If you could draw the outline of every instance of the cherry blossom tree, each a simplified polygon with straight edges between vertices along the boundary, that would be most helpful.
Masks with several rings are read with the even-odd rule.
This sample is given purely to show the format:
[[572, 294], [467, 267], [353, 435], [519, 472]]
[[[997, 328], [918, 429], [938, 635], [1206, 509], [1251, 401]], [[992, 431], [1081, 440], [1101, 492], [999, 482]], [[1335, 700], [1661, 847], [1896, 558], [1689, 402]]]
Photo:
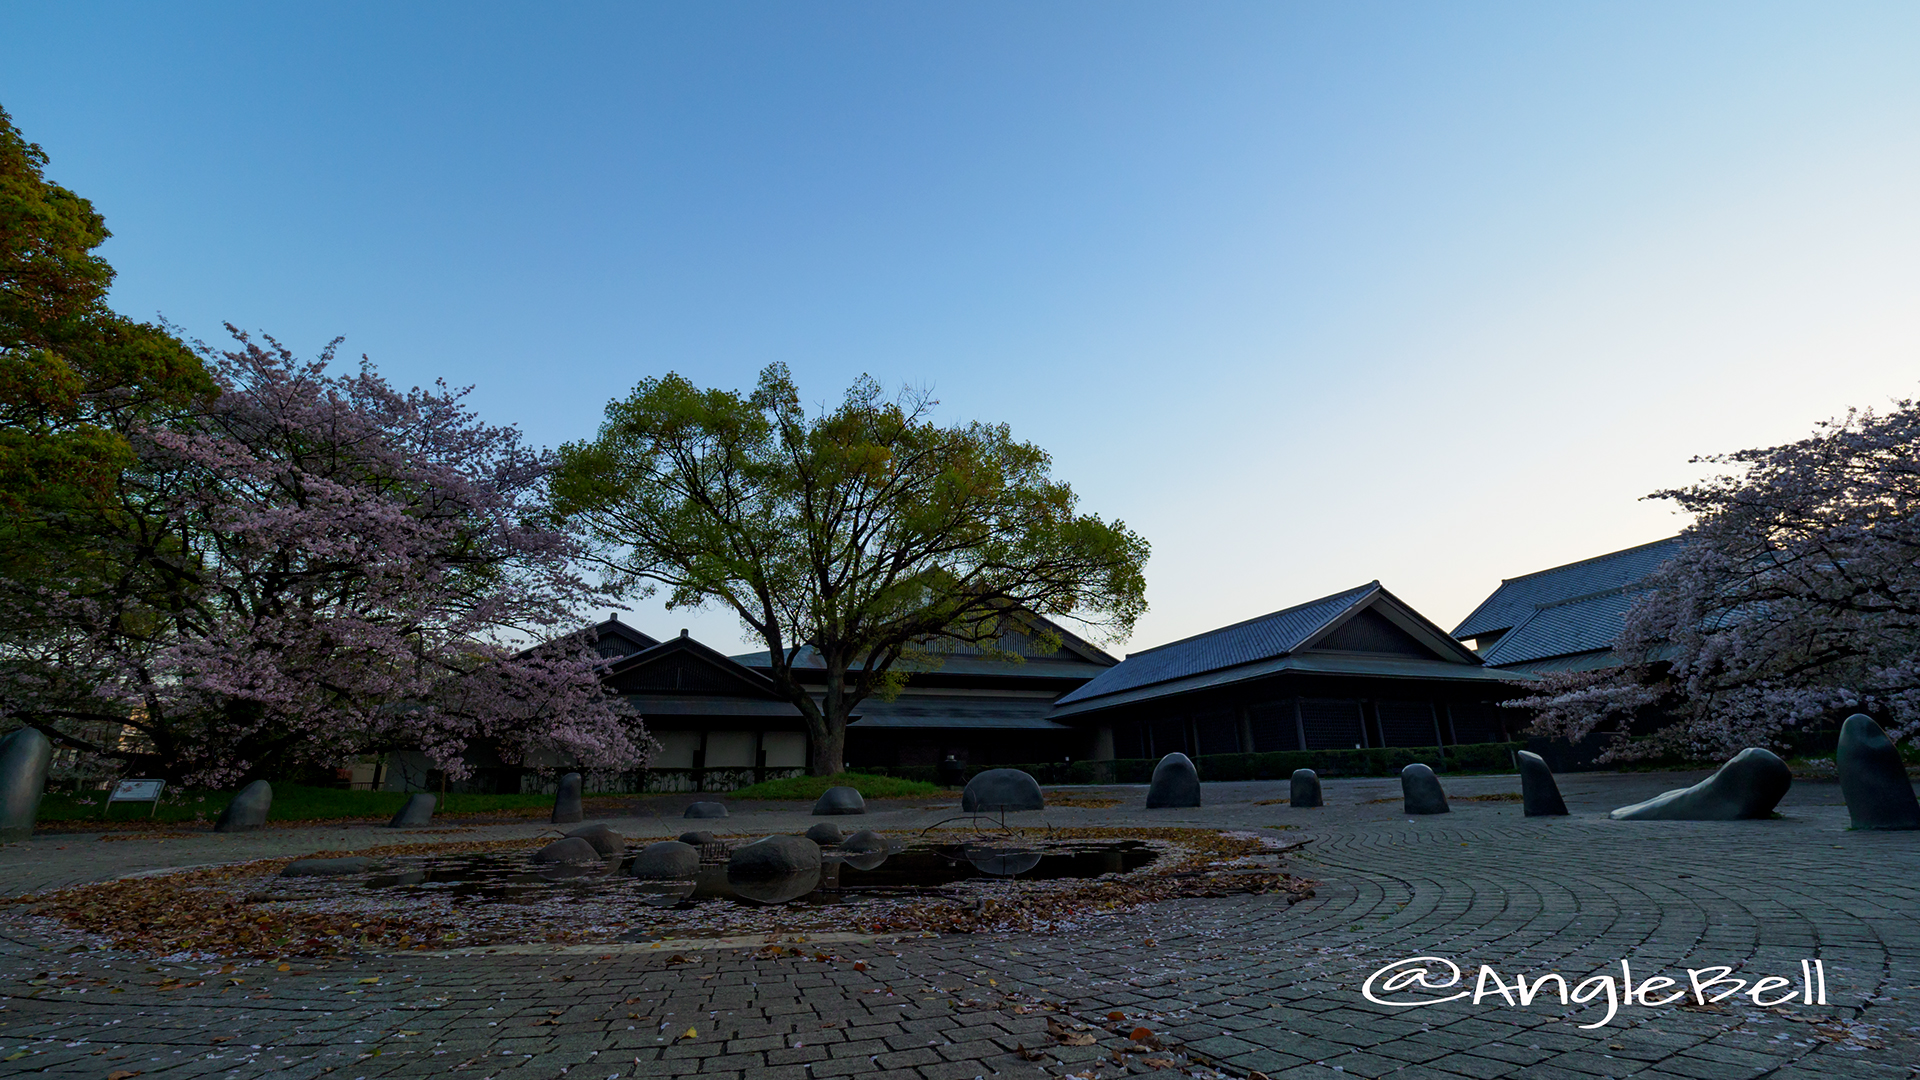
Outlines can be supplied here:
[[[639, 723], [602, 689], [589, 640], [562, 631], [603, 595], [574, 572], [577, 541], [545, 508], [550, 455], [526, 447], [516, 429], [486, 425], [447, 386], [398, 392], [364, 362], [356, 374], [329, 374], [335, 347], [304, 363], [271, 339], [257, 342], [236, 331], [235, 349], [198, 348], [221, 391], [207, 403], [126, 432], [136, 460], [119, 474], [110, 508], [67, 524], [83, 538], [38, 582], [10, 584], [0, 602], [10, 632], [0, 650], [0, 711], [98, 753], [131, 757], [178, 779], [218, 784], [306, 765], [337, 765], [369, 752], [422, 749], [455, 777], [466, 775], [468, 750], [483, 740], [510, 761], [537, 749], [554, 749], [591, 768], [629, 768], [642, 762], [649, 744]], [[126, 724], [138, 735], [127, 745], [90, 742], [85, 734]]]
[[[1920, 403], [1902, 400], [1885, 414], [1861, 410], [1822, 424], [1810, 437], [1787, 445], [1698, 459], [1729, 471], [1696, 485], [1654, 493], [1694, 516], [1680, 554], [1646, 582], [1647, 590], [1630, 610], [1614, 648], [1626, 664], [1607, 671], [1553, 675], [1521, 704], [1539, 710], [1535, 731], [1576, 741], [1598, 731], [1612, 735], [1608, 760], [1671, 752], [1717, 757], [1747, 746], [1788, 746], [1796, 730], [1857, 711], [1872, 713], [1898, 738], [1920, 729]], [[1667, 719], [1644, 738], [1626, 739], [1632, 719]]]

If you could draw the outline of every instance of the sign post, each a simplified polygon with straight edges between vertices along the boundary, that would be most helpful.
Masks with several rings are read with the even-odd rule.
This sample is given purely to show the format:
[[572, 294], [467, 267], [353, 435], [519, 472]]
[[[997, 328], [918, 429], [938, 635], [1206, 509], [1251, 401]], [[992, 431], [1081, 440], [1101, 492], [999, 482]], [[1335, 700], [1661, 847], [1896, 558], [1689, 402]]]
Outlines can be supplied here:
[[103, 807], [103, 818], [105, 818], [114, 802], [128, 802], [149, 801], [153, 804], [150, 810], [150, 819], [156, 812], [166, 781], [158, 779], [131, 779], [118, 781]]

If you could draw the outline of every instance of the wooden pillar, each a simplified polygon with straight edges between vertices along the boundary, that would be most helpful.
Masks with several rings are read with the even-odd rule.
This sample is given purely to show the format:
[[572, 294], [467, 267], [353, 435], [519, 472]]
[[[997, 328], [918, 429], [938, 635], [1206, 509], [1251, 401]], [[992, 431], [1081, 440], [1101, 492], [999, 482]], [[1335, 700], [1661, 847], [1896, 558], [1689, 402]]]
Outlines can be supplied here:
[[1297, 741], [1299, 750], [1304, 751], [1309, 749], [1304, 728], [1302, 705], [1302, 700], [1297, 694], [1292, 700], [1292, 709]]
[[1430, 707], [1436, 739], [1436, 745], [1441, 760], [1445, 761], [1445, 741], [1442, 736], [1442, 732], [1439, 709], [1437, 705], [1430, 701]]
[[1239, 744], [1241, 753], [1255, 753], [1255, 743], [1249, 708], [1243, 705], [1239, 710]]

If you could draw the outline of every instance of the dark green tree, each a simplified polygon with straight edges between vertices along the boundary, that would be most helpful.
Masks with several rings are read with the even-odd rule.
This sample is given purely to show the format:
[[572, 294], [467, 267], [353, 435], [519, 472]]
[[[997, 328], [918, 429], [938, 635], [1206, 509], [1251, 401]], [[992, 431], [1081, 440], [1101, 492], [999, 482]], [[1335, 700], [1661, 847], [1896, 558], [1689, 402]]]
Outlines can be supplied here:
[[[1143, 568], [1149, 544], [1122, 524], [1078, 512], [1071, 487], [1050, 477], [1047, 453], [1013, 438], [1007, 426], [975, 423], [941, 427], [928, 418], [935, 402], [919, 393], [888, 400], [870, 377], [856, 382], [838, 408], [810, 417], [785, 366], [767, 367], [752, 395], [697, 387], [677, 374], [643, 381], [625, 401], [611, 402], [597, 439], [562, 447], [555, 506], [585, 526], [615, 584], [646, 594], [664, 585], [669, 607], [720, 605], [734, 612], [769, 648], [774, 683], [805, 717], [812, 736], [811, 772], [821, 776], [841, 771], [848, 715], [864, 698], [898, 690], [903, 656], [937, 652], [944, 642], [992, 646], [1010, 613], [1025, 610], [1122, 635], [1146, 609]], [[824, 689], [817, 697], [796, 678], [795, 664], [809, 647], [823, 667]]]

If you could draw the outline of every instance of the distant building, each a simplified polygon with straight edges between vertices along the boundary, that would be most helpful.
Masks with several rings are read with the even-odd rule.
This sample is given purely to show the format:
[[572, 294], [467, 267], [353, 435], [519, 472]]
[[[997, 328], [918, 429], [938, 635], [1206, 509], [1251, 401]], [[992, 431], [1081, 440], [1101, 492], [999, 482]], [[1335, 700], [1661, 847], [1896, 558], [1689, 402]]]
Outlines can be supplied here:
[[1454, 639], [1468, 643], [1488, 667], [1523, 673], [1599, 669], [1618, 663], [1610, 647], [1623, 626], [1624, 615], [1645, 588], [1645, 579], [1677, 554], [1681, 541], [1676, 536], [1506, 580], [1451, 632]]
[[1509, 738], [1518, 723], [1496, 704], [1514, 696], [1511, 673], [1490, 671], [1476, 655], [1376, 582], [1134, 654], [1061, 698], [1050, 716], [1094, 734], [1095, 758], [1154, 758], [1170, 752], [1205, 754], [1492, 742]]

